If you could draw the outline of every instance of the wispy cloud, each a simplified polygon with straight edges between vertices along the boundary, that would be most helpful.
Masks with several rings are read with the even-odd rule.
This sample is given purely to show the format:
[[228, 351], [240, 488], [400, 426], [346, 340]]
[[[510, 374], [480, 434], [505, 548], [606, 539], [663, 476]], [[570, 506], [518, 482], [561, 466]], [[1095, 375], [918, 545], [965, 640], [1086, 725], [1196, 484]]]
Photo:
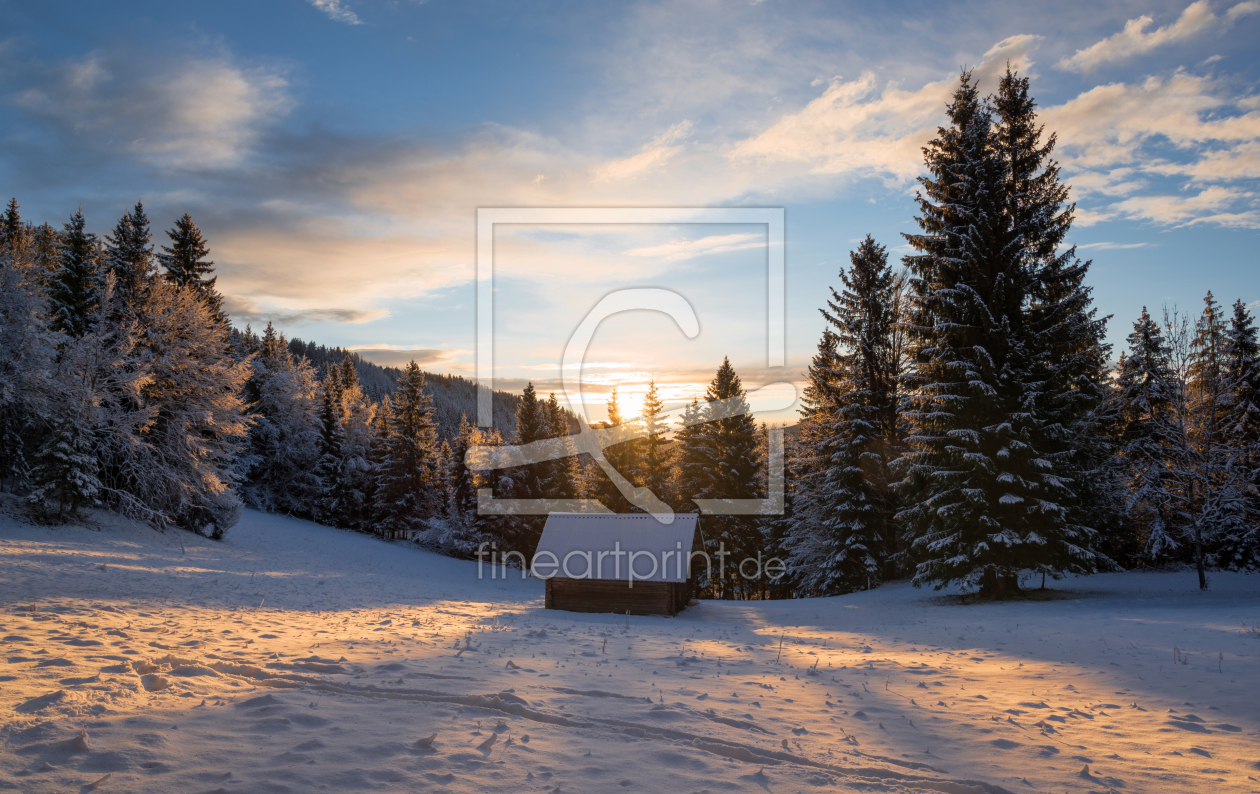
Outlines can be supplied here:
[[241, 66], [225, 58], [202, 58], [175, 64], [140, 63], [114, 52], [100, 53], [43, 70], [34, 85], [18, 93], [15, 103], [33, 115], [61, 127], [64, 133], [90, 145], [122, 150], [154, 165], [183, 170], [228, 168], [240, 165], [250, 155], [264, 130], [293, 108], [285, 75], [275, 68]]
[[224, 296], [224, 308], [236, 323], [254, 323], [271, 322], [287, 326], [324, 322], [347, 323], [357, 324], [370, 322], [388, 317], [388, 311], [380, 309], [365, 310], [337, 308], [317, 308], [289, 310], [265, 307], [257, 301], [244, 297], [229, 294]]
[[347, 7], [339, 0], [307, 0], [311, 5], [322, 12], [330, 19], [352, 25], [363, 24], [354, 11]]
[[1125, 244], [1112, 242], [1096, 242], [1098, 243], [1082, 244], [1076, 246], [1078, 251], [1095, 250], [1123, 250], [1149, 248], [1154, 247], [1154, 243], [1129, 243]]
[[[854, 80], [833, 79], [822, 94], [798, 112], [786, 114], [762, 132], [735, 145], [728, 153], [732, 161], [801, 166], [816, 174], [843, 174], [889, 177], [902, 182], [910, 181], [922, 170], [922, 148], [943, 118], [944, 110], [958, 77], [950, 76], [907, 91], [892, 83], [882, 83], [874, 72], [868, 70]], [[1031, 65], [1028, 55], [1040, 36], [1020, 35], [1004, 39], [988, 51], [974, 73], [982, 86], [995, 87], [996, 72], [1008, 62], [1019, 70]]]
[[1148, 28], [1155, 22], [1149, 14], [1128, 20], [1121, 31], [1063, 59], [1057, 64], [1059, 68], [1072, 71], [1087, 72], [1105, 64], [1121, 62], [1146, 53], [1166, 45], [1190, 39], [1210, 29], [1230, 26], [1240, 17], [1260, 11], [1260, 2], [1249, 0], [1231, 7], [1223, 17], [1217, 17], [1211, 9], [1208, 0], [1198, 0], [1183, 10], [1177, 21], [1147, 32]]
[[[1249, 226], [1255, 217], [1255, 195], [1250, 191], [1223, 186], [1260, 177], [1260, 110], [1255, 96], [1236, 96], [1228, 83], [1179, 71], [1168, 77], [1150, 77], [1135, 83], [1112, 83], [1095, 87], [1061, 105], [1044, 109], [1043, 120], [1060, 137], [1059, 153], [1069, 173], [1069, 180], [1080, 195], [1092, 199], [1103, 197], [1121, 199], [1113, 205], [1095, 204], [1079, 214], [1083, 226], [1118, 216], [1134, 217], [1162, 224], [1207, 223], [1230, 226]], [[1191, 196], [1143, 195], [1156, 177], [1181, 179], [1187, 189], [1199, 188]]]
[[671, 261], [679, 261], [706, 255], [753, 248], [765, 245], [764, 235], [756, 233], [737, 233], [725, 235], [714, 235], [694, 240], [674, 240], [659, 245], [637, 248], [627, 251], [627, 255], [643, 257], [655, 257]]
[[673, 126], [646, 145], [636, 154], [623, 158], [612, 160], [596, 167], [593, 178], [596, 183], [620, 181], [633, 178], [665, 166], [677, 154], [682, 151], [682, 143], [690, 134], [692, 126], [691, 121], [685, 120]]

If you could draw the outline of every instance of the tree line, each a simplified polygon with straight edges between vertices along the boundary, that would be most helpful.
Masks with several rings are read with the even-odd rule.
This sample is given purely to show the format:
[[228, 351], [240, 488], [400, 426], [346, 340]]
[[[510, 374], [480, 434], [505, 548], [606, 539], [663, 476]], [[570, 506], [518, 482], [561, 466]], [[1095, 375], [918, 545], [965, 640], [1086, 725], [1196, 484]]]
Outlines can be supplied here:
[[[1086, 279], [1090, 265], [1064, 244], [1075, 213], [1028, 91], [1028, 80], [1008, 70], [994, 95], [982, 98], [969, 72], [962, 75], [937, 136], [926, 145], [910, 254], [897, 269], [870, 235], [853, 252], [821, 312], [826, 324], [810, 366], [800, 422], [786, 432], [786, 511], [777, 515], [704, 517], [705, 541], [739, 559], [785, 560], [787, 572], [778, 578], [727, 576], [700, 583], [706, 595], [721, 598], [793, 597], [851, 592], [910, 575], [916, 585], [958, 584], [1000, 598], [1019, 592], [1022, 576], [1056, 577], [1138, 565], [1195, 566], [1202, 587], [1211, 568], [1253, 568], [1260, 550], [1260, 367], [1255, 323], [1241, 300], [1226, 312], [1209, 293], [1197, 319], [1170, 308], [1156, 318], [1144, 309], [1116, 365]], [[464, 461], [468, 448], [562, 437], [577, 431], [575, 418], [530, 383], [519, 398], [496, 402], [496, 429], [477, 428], [445, 404], [439, 421], [432, 380], [415, 363], [366, 385], [354, 355], [287, 340], [269, 324], [261, 334], [232, 328], [216, 286], [208, 243], [186, 213], [157, 247], [140, 202], [101, 239], [87, 231], [81, 210], [59, 229], [25, 223], [13, 199], [0, 222], [0, 486], [24, 497], [37, 519], [71, 521], [85, 506], [102, 505], [137, 519], [220, 537], [238, 519], [242, 504], [428, 546], [451, 556], [468, 557], [483, 543], [532, 556], [545, 516], [480, 514], [479, 492], [520, 499], [596, 498], [618, 513], [635, 510], [587, 455], [498, 471], [471, 471]], [[719, 404], [745, 405], [745, 389], [729, 360], [722, 361], [705, 393], [684, 407], [682, 425], [669, 426], [657, 387], [651, 383], [640, 418], [625, 419], [613, 390], [606, 424], [638, 423], [639, 438], [607, 448], [608, 461], [636, 486], [650, 488], [676, 511], [696, 511], [695, 499], [751, 499], [768, 491], [768, 430], [748, 412], [714, 412]]]

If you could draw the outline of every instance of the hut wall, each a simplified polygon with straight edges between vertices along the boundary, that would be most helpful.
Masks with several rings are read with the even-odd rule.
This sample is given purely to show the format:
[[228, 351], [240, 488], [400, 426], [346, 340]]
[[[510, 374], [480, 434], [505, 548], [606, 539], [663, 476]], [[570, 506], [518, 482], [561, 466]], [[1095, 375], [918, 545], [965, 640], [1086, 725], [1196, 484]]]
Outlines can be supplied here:
[[555, 577], [546, 580], [545, 608], [577, 612], [673, 616], [686, 607], [690, 596], [690, 585], [686, 583], [636, 581], [631, 589], [626, 581], [574, 579]]

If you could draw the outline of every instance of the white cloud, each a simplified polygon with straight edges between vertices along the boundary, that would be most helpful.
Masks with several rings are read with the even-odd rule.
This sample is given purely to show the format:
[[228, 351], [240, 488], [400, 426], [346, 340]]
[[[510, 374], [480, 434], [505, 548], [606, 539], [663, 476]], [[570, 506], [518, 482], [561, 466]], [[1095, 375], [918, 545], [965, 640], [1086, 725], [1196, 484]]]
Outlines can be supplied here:
[[631, 156], [606, 162], [594, 169], [594, 179], [595, 183], [620, 181], [636, 177], [664, 166], [677, 154], [682, 151], [682, 143], [690, 134], [692, 126], [691, 121], [683, 120], [655, 138], [639, 152]]
[[1198, 0], [1185, 9], [1175, 22], [1149, 32], [1145, 30], [1155, 21], [1148, 15], [1128, 20], [1121, 31], [1061, 60], [1057, 65], [1061, 69], [1083, 72], [1088, 72], [1104, 64], [1119, 62], [1151, 51], [1159, 47], [1192, 38], [1205, 31], [1220, 26], [1229, 27], [1240, 17], [1260, 11], [1260, 2], [1250, 1], [1237, 4], [1228, 10], [1223, 19], [1216, 16], [1211, 9], [1207, 0]]
[[674, 240], [658, 245], [633, 249], [625, 252], [629, 255], [643, 257], [658, 257], [668, 261], [680, 261], [705, 255], [761, 247], [766, 244], [764, 235], [757, 233], [737, 233], [725, 235], [714, 235], [694, 240]]
[[[1044, 109], [1042, 116], [1047, 128], [1058, 132], [1059, 152], [1077, 195], [1091, 200], [1104, 197], [1124, 199], [1113, 205], [1078, 210], [1078, 221], [1085, 226], [1122, 215], [1164, 224], [1210, 223], [1227, 226], [1255, 225], [1255, 194], [1244, 190], [1220, 188], [1202, 189], [1203, 184], [1214, 186], [1260, 178], [1260, 113], [1254, 96], [1240, 97], [1231, 94], [1228, 83], [1179, 71], [1168, 77], [1150, 77], [1136, 84], [1114, 83], [1094, 87], [1064, 104]], [[1175, 178], [1200, 187], [1193, 196], [1142, 195], [1156, 178]]]
[[1190, 196], [1152, 195], [1131, 197], [1114, 205], [1115, 211], [1126, 216], [1167, 225], [1191, 225], [1209, 223], [1227, 226], [1255, 226], [1260, 214], [1254, 211], [1238, 213], [1221, 211], [1234, 205], [1241, 200], [1254, 198], [1255, 194], [1237, 189], [1217, 186], [1212, 186]]
[[91, 132], [94, 145], [122, 147], [138, 158], [160, 166], [182, 169], [222, 168], [238, 165], [248, 156], [264, 130], [292, 108], [286, 77], [275, 69], [241, 67], [219, 57], [187, 61], [171, 69], [135, 64], [114, 56], [98, 54], [53, 70], [51, 79], [17, 94], [17, 104], [28, 111], [60, 124], [76, 133]]
[[1112, 242], [1097, 242], [1099, 243], [1081, 244], [1076, 246], [1077, 250], [1081, 251], [1090, 250], [1123, 250], [1138, 249], [1154, 247], [1154, 243], [1132, 243], [1124, 244]]
[[[956, 75], [932, 82], [914, 90], [904, 90], [891, 83], [880, 84], [874, 72], [866, 71], [853, 80], [834, 79], [824, 92], [800, 111], [784, 115], [763, 132], [736, 144], [728, 154], [735, 163], [752, 161], [769, 165], [801, 165], [814, 174], [851, 174], [893, 178], [906, 183], [922, 170], [922, 148], [943, 120], [945, 107], [957, 83]], [[983, 61], [973, 72], [982, 87], [994, 87], [999, 70], [1003, 70], [1008, 60], [1015, 69], [1026, 70], [1031, 64], [1027, 54], [1040, 37], [1019, 34], [1005, 39], [986, 52]]]
[[311, 5], [322, 12], [330, 19], [352, 25], [358, 25], [362, 23], [355, 13], [344, 5], [340, 0], [307, 0]]

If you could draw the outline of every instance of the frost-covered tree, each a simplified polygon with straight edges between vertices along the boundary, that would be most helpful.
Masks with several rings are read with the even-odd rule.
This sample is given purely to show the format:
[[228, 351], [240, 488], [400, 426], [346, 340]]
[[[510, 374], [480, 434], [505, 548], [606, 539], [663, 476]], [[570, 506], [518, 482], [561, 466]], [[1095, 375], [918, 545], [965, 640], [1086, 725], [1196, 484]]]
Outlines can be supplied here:
[[[293, 358], [282, 335], [269, 323], [261, 339], [259, 349], [252, 361], [252, 371], [245, 392], [254, 423], [249, 435], [248, 455], [243, 459], [247, 482], [244, 493], [250, 505], [264, 510], [307, 516], [311, 514], [320, 485], [315, 473], [320, 457], [319, 441], [320, 435], [317, 425], [317, 385], [314, 372], [304, 358]], [[204, 300], [201, 293], [184, 288]]]
[[1152, 561], [1175, 560], [1190, 562], [1196, 567], [1201, 588], [1207, 588], [1206, 569], [1215, 562], [1214, 548], [1225, 538], [1246, 537], [1251, 522], [1247, 502], [1249, 486], [1246, 468], [1239, 465], [1236, 444], [1229, 434], [1231, 413], [1227, 358], [1228, 340], [1221, 310], [1209, 293], [1202, 316], [1194, 326], [1176, 310], [1168, 311], [1159, 325], [1144, 311], [1129, 339], [1129, 353], [1122, 361], [1118, 380], [1124, 429], [1121, 452], [1128, 474], [1129, 503], [1134, 519], [1145, 526], [1145, 556]]
[[1227, 350], [1224, 376], [1227, 384], [1228, 416], [1225, 433], [1232, 446], [1231, 466], [1239, 473], [1245, 493], [1244, 503], [1245, 511], [1243, 526], [1227, 529], [1220, 542], [1220, 563], [1226, 567], [1249, 568], [1260, 564], [1260, 343], [1257, 339], [1257, 329], [1250, 313], [1239, 299], [1234, 304], [1227, 335]]
[[116, 400], [116, 408], [125, 418], [143, 410], [149, 418], [138, 438], [125, 429], [133, 420], [120, 421], [116, 437], [105, 460], [111, 504], [120, 512], [160, 524], [170, 523], [218, 539], [239, 519], [241, 506], [237, 491], [237, 462], [247, 439], [251, 421], [244, 416], [243, 389], [250, 374], [250, 361], [237, 359], [230, 348], [227, 330], [193, 291], [155, 280], [136, 325], [144, 330], [135, 347], [142, 366], [127, 368], [144, 376], [140, 397], [130, 414], [125, 411], [128, 401]]
[[1168, 435], [1176, 430], [1176, 386], [1169, 359], [1170, 354], [1160, 326], [1144, 307], [1127, 340], [1128, 348], [1120, 360], [1117, 374], [1120, 432], [1118, 449], [1126, 469], [1128, 490], [1127, 507], [1146, 525], [1143, 554], [1149, 559], [1157, 559], [1179, 548], [1173, 508], [1175, 485], [1165, 462], [1166, 450], [1175, 441]]
[[[27, 473], [26, 441], [32, 427], [37, 426], [48, 413], [48, 402], [55, 392], [49, 385], [49, 372], [57, 339], [47, 328], [41, 279], [22, 240], [10, 234], [0, 252], [0, 341], [0, 424], [0, 487], [16, 488], [25, 481]], [[16, 204], [11, 202], [10, 210], [16, 213]]]
[[89, 323], [99, 303], [102, 279], [99, 242], [95, 234], [86, 231], [84, 217], [80, 207], [71, 217], [58, 241], [56, 270], [51, 276], [48, 306], [52, 328], [72, 338], [82, 336], [90, 330]]
[[99, 504], [106, 499], [107, 486], [102, 482], [102, 460], [108, 463], [108, 454], [122, 438], [133, 443], [149, 424], [150, 413], [138, 408], [140, 388], [149, 381], [134, 359], [135, 339], [131, 329], [110, 324], [109, 319], [114, 310], [113, 276], [106, 276], [97, 294], [98, 302], [83, 324], [84, 334], [63, 338], [50, 379], [45, 431], [30, 476], [32, 490], [28, 498], [39, 515], [58, 522], [74, 518], [81, 507]]
[[347, 522], [347, 515], [352, 509], [350, 495], [347, 491], [348, 481], [344, 468], [346, 437], [341, 408], [341, 391], [339, 379], [329, 372], [320, 383], [318, 422], [320, 435], [319, 442], [320, 457], [316, 470], [318, 490], [312, 505], [312, 517], [318, 522], [332, 526], [344, 526]]

